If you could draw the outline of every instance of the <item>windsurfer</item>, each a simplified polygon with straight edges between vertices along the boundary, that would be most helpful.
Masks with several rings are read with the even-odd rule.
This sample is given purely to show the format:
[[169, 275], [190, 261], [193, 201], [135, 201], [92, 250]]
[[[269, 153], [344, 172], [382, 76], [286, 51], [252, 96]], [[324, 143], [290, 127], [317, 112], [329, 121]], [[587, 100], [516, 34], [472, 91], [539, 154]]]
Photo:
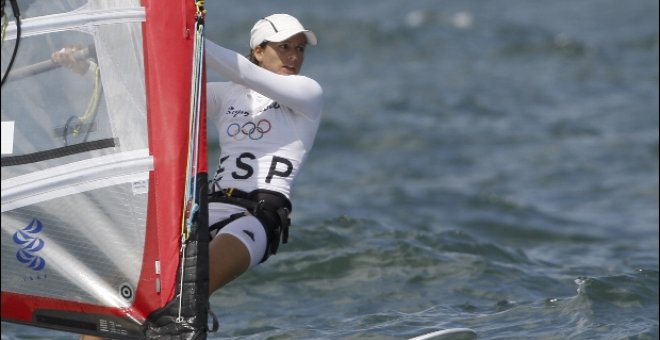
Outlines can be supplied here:
[[250, 54], [246, 57], [206, 40], [206, 65], [230, 81], [212, 82], [207, 85], [207, 110], [209, 119], [218, 129], [220, 151], [219, 164], [211, 185], [209, 203], [209, 221], [212, 237], [209, 254], [210, 270], [210, 294], [238, 277], [250, 268], [264, 261], [276, 252], [280, 242], [286, 243], [288, 236], [291, 186], [313, 144], [320, 121], [323, 103], [321, 86], [313, 79], [300, 75], [307, 45], [316, 45], [317, 37], [312, 31], [305, 29], [295, 17], [287, 14], [274, 14], [257, 21], [251, 30]]

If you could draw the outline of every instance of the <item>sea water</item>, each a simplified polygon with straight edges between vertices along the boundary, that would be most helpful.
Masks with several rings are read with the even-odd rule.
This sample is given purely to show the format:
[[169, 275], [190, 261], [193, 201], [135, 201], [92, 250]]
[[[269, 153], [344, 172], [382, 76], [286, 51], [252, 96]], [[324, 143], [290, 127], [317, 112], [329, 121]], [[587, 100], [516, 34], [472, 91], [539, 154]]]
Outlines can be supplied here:
[[[293, 190], [294, 211], [290, 242], [278, 254], [215, 294], [210, 301], [221, 327], [210, 339], [402, 339], [443, 328], [470, 327], [483, 339], [655, 339], [659, 338], [658, 277], [659, 171], [658, 2], [654, 0], [457, 1], [334, 0], [330, 1], [287, 0], [259, 2], [207, 1], [207, 38], [245, 54], [251, 27], [257, 19], [276, 12], [291, 13], [316, 32], [320, 45], [308, 48], [303, 73], [318, 80], [326, 90], [324, 115], [315, 146]], [[72, 334], [2, 323], [2, 339], [76, 339]], [[217, 146], [210, 146], [210, 169], [217, 164]]]

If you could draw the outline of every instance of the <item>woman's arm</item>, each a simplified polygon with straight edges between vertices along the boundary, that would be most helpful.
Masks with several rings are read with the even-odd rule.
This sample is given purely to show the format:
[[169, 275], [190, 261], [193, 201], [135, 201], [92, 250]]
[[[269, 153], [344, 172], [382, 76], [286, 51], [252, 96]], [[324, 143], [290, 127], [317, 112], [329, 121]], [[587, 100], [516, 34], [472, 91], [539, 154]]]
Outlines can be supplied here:
[[296, 112], [308, 114], [320, 114], [323, 103], [321, 86], [314, 80], [305, 76], [295, 75], [284, 76], [276, 74], [250, 62], [247, 58], [233, 51], [220, 46], [206, 39], [206, 61], [208, 66], [221, 75], [234, 82], [245, 86], [292, 109]]

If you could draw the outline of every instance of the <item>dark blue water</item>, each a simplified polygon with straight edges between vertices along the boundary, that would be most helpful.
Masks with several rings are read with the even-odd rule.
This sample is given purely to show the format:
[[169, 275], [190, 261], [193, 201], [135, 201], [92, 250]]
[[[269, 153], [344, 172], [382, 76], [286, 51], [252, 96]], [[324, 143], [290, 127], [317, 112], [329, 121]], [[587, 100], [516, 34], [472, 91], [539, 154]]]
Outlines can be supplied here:
[[[483, 339], [656, 339], [660, 336], [658, 295], [659, 247], [659, 93], [658, 2], [654, 0], [456, 1], [333, 0], [325, 1], [284, 0], [258, 3], [235, 1], [208, 1], [208, 38], [245, 53], [250, 29], [256, 19], [275, 12], [293, 13], [318, 34], [319, 45], [309, 49], [304, 71], [325, 86], [326, 107], [317, 142], [294, 189], [294, 223], [291, 240], [279, 254], [215, 294], [211, 304], [221, 323], [221, 331], [210, 338], [285, 339], [401, 339], [443, 328], [470, 327]], [[71, 335], [3, 323], [2, 339], [75, 338]]]

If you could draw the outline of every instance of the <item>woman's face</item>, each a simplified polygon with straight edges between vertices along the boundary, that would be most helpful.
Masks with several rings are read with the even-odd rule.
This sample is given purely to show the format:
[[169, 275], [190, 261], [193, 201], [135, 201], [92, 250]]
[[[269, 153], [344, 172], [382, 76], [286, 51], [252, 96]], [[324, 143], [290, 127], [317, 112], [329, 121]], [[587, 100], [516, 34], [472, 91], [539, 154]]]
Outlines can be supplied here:
[[282, 42], [268, 42], [265, 47], [257, 46], [254, 51], [254, 56], [259, 62], [262, 67], [280, 75], [294, 75], [299, 74], [304, 60], [304, 55], [307, 42], [306, 36], [302, 33], [299, 33]]

